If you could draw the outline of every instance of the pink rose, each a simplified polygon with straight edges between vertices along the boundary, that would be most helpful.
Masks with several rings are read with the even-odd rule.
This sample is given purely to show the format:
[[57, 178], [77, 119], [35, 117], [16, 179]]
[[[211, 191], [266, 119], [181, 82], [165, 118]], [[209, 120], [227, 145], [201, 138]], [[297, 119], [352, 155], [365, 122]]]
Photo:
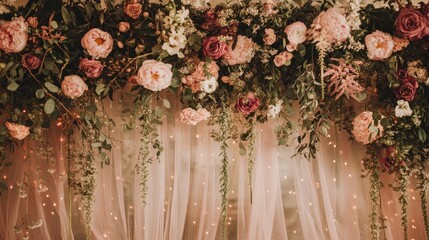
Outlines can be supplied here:
[[227, 45], [226, 43], [219, 40], [218, 37], [213, 37], [208, 37], [203, 40], [203, 52], [205, 57], [209, 57], [216, 60], [223, 56], [227, 51]]
[[79, 75], [70, 75], [65, 77], [61, 84], [61, 88], [64, 95], [72, 99], [74, 99], [83, 95], [86, 90], [88, 90], [88, 87]]
[[259, 98], [256, 97], [254, 93], [250, 92], [244, 97], [242, 97], [237, 101], [235, 106], [237, 110], [245, 114], [246, 115], [250, 113], [255, 111], [260, 105], [260, 101]]
[[207, 109], [203, 108], [196, 110], [195, 110], [191, 108], [187, 108], [182, 110], [179, 116], [179, 118], [178, 120], [186, 124], [191, 125], [195, 125], [199, 123], [201, 121], [206, 120], [211, 116], [210, 112], [207, 111]]
[[[373, 117], [372, 118], [373, 113], [368, 111], [364, 111], [358, 116], [354, 119], [352, 123], [353, 127], [352, 133], [357, 141], [362, 143], [366, 145], [373, 142], [379, 138], [383, 135], [383, 130], [384, 130], [381, 124], [379, 123], [377, 127], [375, 127]], [[370, 128], [377, 128], [377, 132], [373, 131], [370, 131]]]
[[137, 76], [138, 77], [137, 82], [138, 84], [143, 86], [148, 89], [154, 91], [159, 91], [166, 88], [170, 86], [173, 74], [171, 70], [172, 66], [171, 64], [167, 64], [153, 60], [145, 60], [140, 68], [139, 68]]
[[297, 45], [306, 41], [306, 36], [307, 28], [303, 22], [297, 21], [287, 26], [284, 31], [287, 36], [287, 38], [289, 42], [287, 46], [289, 52], [290, 51], [296, 50]]
[[140, 15], [142, 11], [142, 4], [135, 2], [133, 3], [129, 3], [125, 5], [124, 10], [125, 14], [134, 19], [137, 19]]
[[401, 36], [407, 38], [411, 41], [423, 38], [425, 36], [429, 35], [429, 21], [422, 13], [415, 9], [411, 7], [407, 8], [402, 8], [399, 12], [399, 14], [395, 22], [396, 32]]
[[390, 57], [393, 51], [394, 47], [394, 42], [390, 34], [382, 32], [378, 30], [370, 34], [365, 37], [365, 46], [366, 44], [368, 58], [374, 60], [382, 60]]
[[265, 35], [263, 39], [264, 43], [268, 45], [271, 45], [275, 43], [276, 39], [276, 35], [273, 29], [272, 28], [269, 28], [265, 29]]
[[99, 61], [95, 60], [90, 60], [86, 58], [85, 58], [80, 61], [79, 68], [88, 78], [96, 78], [100, 76], [104, 68], [102, 64]]
[[81, 44], [83, 48], [87, 50], [89, 54], [90, 55], [96, 59], [101, 58], [105, 58], [109, 55], [113, 48], [113, 41], [112, 36], [108, 33], [101, 30], [97, 28], [93, 28], [86, 33], [81, 40]]
[[228, 44], [227, 52], [224, 56], [224, 58], [229, 65], [244, 64], [242, 63], [250, 62], [254, 55], [254, 51], [255, 45], [251, 39], [244, 36], [239, 35], [237, 39], [236, 45], [234, 49], [232, 49], [233, 43]]
[[293, 55], [292, 53], [285, 51], [277, 55], [274, 59], [274, 64], [278, 67], [285, 65], [286, 63], [292, 59]]
[[332, 43], [337, 43], [346, 41], [350, 34], [350, 26], [348, 25], [346, 17], [343, 14], [341, 9], [337, 8], [330, 8], [325, 12], [321, 12], [318, 16], [313, 22], [314, 26], [320, 26], [323, 32], [324, 30], [327, 36], [327, 40]]
[[118, 30], [121, 32], [127, 32], [130, 28], [130, 24], [127, 22], [120, 22], [118, 25]]
[[28, 39], [27, 26], [25, 22], [24, 18], [20, 17], [10, 21], [0, 21], [0, 49], [7, 53], [16, 53], [22, 51], [26, 46]]
[[22, 57], [21, 62], [22, 66], [31, 70], [37, 69], [40, 65], [41, 64], [41, 60], [37, 57], [33, 55], [29, 54], [24, 54]]
[[28, 19], [27, 17], [27, 22], [29, 26], [33, 28], [37, 28], [38, 24], [38, 18], [36, 17], [29, 17]]
[[6, 122], [5, 125], [8, 130], [9, 130], [9, 134], [14, 138], [20, 140], [22, 140], [30, 134], [29, 127], [22, 125], [17, 124], [8, 122]]

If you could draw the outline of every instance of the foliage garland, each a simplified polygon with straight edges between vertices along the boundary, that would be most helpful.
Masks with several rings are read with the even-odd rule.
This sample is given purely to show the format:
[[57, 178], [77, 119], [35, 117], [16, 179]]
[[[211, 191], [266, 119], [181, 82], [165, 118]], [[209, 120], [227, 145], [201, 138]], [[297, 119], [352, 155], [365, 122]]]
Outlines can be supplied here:
[[[169, 100], [160, 98], [160, 91], [173, 93], [181, 104], [180, 121], [193, 125], [208, 118], [210, 124], [219, 126], [219, 132], [213, 132], [213, 138], [221, 142], [221, 181], [223, 236], [227, 236], [226, 228], [228, 183], [228, 140], [240, 140], [240, 153], [249, 157], [249, 185], [251, 180], [256, 134], [254, 125], [277, 118], [281, 119], [274, 130], [278, 137], [279, 145], [288, 145], [295, 127], [290, 118], [293, 102], [300, 106], [298, 125], [299, 129], [297, 152], [308, 159], [315, 158], [320, 139], [328, 134], [331, 124], [351, 133], [355, 140], [366, 144], [368, 152], [363, 165], [371, 183], [371, 232], [373, 240], [379, 238], [379, 213], [381, 176], [384, 172], [398, 174], [393, 189], [401, 192], [402, 225], [407, 238], [407, 191], [408, 179], [412, 173], [417, 174], [426, 232], [429, 236], [429, 225], [426, 210], [427, 175], [426, 166], [429, 124], [429, 78], [428, 74], [429, 32], [429, 4], [402, 6], [399, 1], [377, 1], [364, 7], [356, 0], [344, 5], [327, 0], [311, 1], [300, 5], [287, 1], [276, 3], [269, 0], [263, 3], [242, 2], [222, 4], [212, 7], [203, 0], [178, 0], [157, 4], [135, 0], [119, 1], [107, 0], [39, 1], [31, 0], [24, 6], [17, 8], [8, 1], [0, 3], [0, 114], [0, 168], [14, 164], [7, 159], [7, 152], [21, 146], [29, 134], [32, 141], [44, 143], [44, 129], [62, 125], [67, 136], [79, 136], [83, 139], [81, 151], [74, 152], [69, 148], [79, 143], [68, 137], [69, 184], [82, 199], [89, 224], [97, 164], [106, 165], [110, 163], [107, 153], [112, 147], [112, 142], [105, 134], [114, 124], [104, 108], [104, 99], [109, 98], [113, 101], [118, 90], [131, 92], [135, 98], [129, 119], [125, 119], [125, 127], [134, 128], [138, 119], [142, 138], [137, 168], [141, 177], [143, 203], [147, 193], [148, 164], [164, 150], [156, 132], [163, 116], [171, 106]], [[7, 191], [7, 185], [1, 181], [0, 189]], [[84, 176], [86, 181], [77, 181], [78, 176]], [[360, 112], [363, 105], [366, 111]]]

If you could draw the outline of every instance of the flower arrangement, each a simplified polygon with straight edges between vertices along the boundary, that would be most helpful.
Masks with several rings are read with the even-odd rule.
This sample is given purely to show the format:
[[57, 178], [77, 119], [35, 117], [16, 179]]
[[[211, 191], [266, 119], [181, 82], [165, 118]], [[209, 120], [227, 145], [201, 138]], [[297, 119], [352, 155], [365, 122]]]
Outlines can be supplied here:
[[[250, 185], [254, 155], [255, 125], [275, 118], [279, 125], [275, 129], [280, 146], [294, 140], [298, 142], [297, 153], [309, 159], [314, 158], [321, 138], [327, 136], [330, 126], [335, 124], [367, 147], [368, 153], [362, 163], [372, 186], [370, 194], [372, 202], [370, 218], [372, 238], [378, 240], [380, 221], [378, 214], [380, 175], [385, 171], [398, 174], [392, 189], [401, 192], [402, 216], [405, 240], [407, 231], [407, 187], [411, 174], [417, 175], [426, 232], [429, 239], [429, 225], [426, 212], [428, 175], [426, 170], [429, 145], [427, 134], [429, 130], [429, 58], [429, 4], [396, 6], [390, 1], [379, 1], [361, 8], [358, 0], [344, 6], [321, 0], [299, 6], [288, 1], [256, 3], [245, 1], [210, 7], [206, 1], [175, 0], [165, 4], [154, 4], [137, 0], [127, 0], [120, 3], [110, 0], [92, 1], [76, 0], [67, 2], [41, 0], [17, 9], [10, 0], [0, 5], [0, 167], [11, 165], [4, 152], [22, 141], [38, 141], [44, 144], [43, 133], [49, 128], [60, 125], [68, 143], [69, 183], [82, 200], [89, 223], [94, 187], [95, 164], [110, 164], [106, 152], [112, 148], [111, 140], [103, 133], [114, 124], [104, 110], [102, 98], [113, 98], [114, 93], [130, 85], [135, 98], [126, 121], [129, 128], [140, 124], [142, 137], [137, 170], [141, 180], [143, 203], [146, 196], [148, 165], [164, 150], [158, 138], [157, 126], [172, 104], [160, 92], [173, 92], [182, 109], [177, 120], [194, 126], [203, 120], [220, 127], [211, 136], [221, 142], [221, 174], [222, 218], [226, 232], [228, 181], [228, 139], [238, 140], [241, 154], [248, 156]], [[295, 125], [289, 115], [293, 101], [300, 105], [300, 118]], [[291, 140], [294, 125], [300, 126], [301, 135]], [[79, 136], [84, 142], [74, 141], [72, 136]]]

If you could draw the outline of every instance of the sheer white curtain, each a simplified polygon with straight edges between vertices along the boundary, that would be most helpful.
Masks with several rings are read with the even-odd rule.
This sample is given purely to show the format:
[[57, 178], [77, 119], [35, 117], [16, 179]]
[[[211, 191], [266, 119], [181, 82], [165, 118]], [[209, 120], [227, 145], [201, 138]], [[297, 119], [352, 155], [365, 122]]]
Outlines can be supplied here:
[[[230, 142], [230, 168], [228, 231], [230, 239], [304, 239], [308, 240], [351, 239], [362, 240], [369, 239], [369, 225], [368, 221], [369, 201], [368, 197], [369, 187], [367, 180], [361, 178], [361, 160], [365, 151], [363, 146], [348, 140], [349, 135], [332, 130], [329, 138], [323, 139], [316, 159], [311, 161], [298, 157], [292, 158], [296, 147], [278, 147], [273, 131], [276, 121], [256, 126], [256, 152], [251, 195], [248, 181], [246, 157], [240, 156], [237, 143]], [[159, 127], [160, 137], [165, 149], [159, 160], [151, 163], [148, 187], [147, 205], [143, 207], [140, 193], [139, 178], [134, 171], [140, 142], [139, 129], [125, 131], [122, 125], [122, 110], [118, 100], [104, 103], [117, 124], [109, 134], [115, 140], [111, 156], [111, 165], [98, 168], [92, 226], [94, 239], [129, 239], [221, 239], [219, 179], [219, 144], [210, 137], [211, 127], [202, 122], [196, 126], [188, 126], [176, 121], [179, 105], [174, 106], [169, 117], [164, 117], [164, 124]], [[13, 227], [21, 222], [23, 217], [27, 216], [28, 224], [39, 219], [43, 220], [43, 226], [34, 230], [29, 230], [30, 239], [84, 239], [85, 232], [82, 217], [83, 213], [76, 200], [69, 192], [66, 186], [66, 158], [64, 154], [66, 146], [58, 126], [48, 132], [49, 143], [53, 144], [55, 165], [51, 166], [48, 161], [36, 153], [38, 149], [35, 142], [26, 143], [8, 156], [13, 165], [0, 170], [0, 176], [8, 182], [9, 191], [0, 197], [0, 239], [20, 239]], [[386, 227], [381, 233], [387, 239], [402, 239], [402, 230], [400, 226], [400, 208], [397, 195], [386, 186], [382, 191], [382, 211]], [[425, 239], [418, 192], [413, 191], [413, 182], [410, 186], [409, 227], [409, 239]], [[24, 180], [24, 171], [26, 181], [30, 187], [27, 198], [20, 198], [16, 182]], [[42, 178], [47, 187], [47, 192], [36, 191]], [[390, 183], [394, 177], [384, 172], [382, 176], [386, 183]], [[56, 170], [52, 173], [47, 172], [52, 168]], [[131, 101], [124, 96], [123, 101]]]

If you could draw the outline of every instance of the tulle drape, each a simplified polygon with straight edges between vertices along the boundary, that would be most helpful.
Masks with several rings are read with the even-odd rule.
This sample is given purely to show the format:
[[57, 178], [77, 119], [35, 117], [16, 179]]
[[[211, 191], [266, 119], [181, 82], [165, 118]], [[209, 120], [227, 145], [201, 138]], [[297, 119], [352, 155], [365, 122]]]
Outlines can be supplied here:
[[[230, 141], [228, 232], [230, 239], [327, 239], [339, 240], [346, 239], [369, 240], [369, 182], [361, 177], [361, 160], [365, 152], [364, 146], [348, 140], [349, 136], [345, 133], [333, 130], [329, 138], [323, 139], [315, 160], [310, 161], [299, 157], [292, 158], [296, 146], [278, 147], [276, 137], [272, 130], [277, 123], [271, 121], [255, 127], [256, 138], [255, 159], [251, 188], [247, 171], [247, 158], [239, 154], [238, 143]], [[116, 102], [105, 101], [105, 106], [117, 124], [108, 134], [114, 141], [110, 165], [98, 166], [95, 197], [92, 218], [92, 232], [95, 239], [125, 240], [130, 239], [221, 239], [219, 178], [220, 168], [219, 154], [220, 144], [210, 137], [211, 126], [201, 123], [196, 126], [189, 126], [176, 121], [180, 106], [173, 104], [170, 116], [164, 118], [159, 131], [164, 150], [159, 159], [150, 165], [147, 204], [143, 207], [138, 176], [135, 171], [140, 143], [139, 129], [125, 130], [122, 123], [122, 107]], [[0, 170], [0, 176], [6, 180], [10, 189], [6, 194], [0, 197], [0, 239], [18, 239], [13, 227], [27, 214], [28, 224], [40, 218], [44, 225], [34, 230], [29, 230], [30, 239], [84, 239], [85, 233], [82, 209], [67, 187], [67, 158], [65, 154], [66, 143], [59, 127], [55, 127], [46, 134], [54, 149], [55, 169], [54, 173], [47, 173], [48, 163], [35, 153], [35, 142], [27, 142], [8, 156], [13, 165]], [[399, 196], [386, 187], [381, 190], [382, 197], [381, 206], [386, 228], [382, 230], [382, 235], [389, 239], [402, 239], [402, 230], [400, 224], [400, 207], [397, 200]], [[418, 192], [413, 191], [413, 180], [410, 186], [409, 227], [409, 239], [425, 239]], [[31, 187], [27, 198], [20, 198], [16, 183], [23, 180], [24, 168], [29, 176], [27, 180]], [[35, 183], [42, 172], [48, 188], [47, 192], [37, 192]], [[388, 184], [395, 177], [383, 172], [382, 177]], [[124, 102], [131, 100], [123, 97]]]

